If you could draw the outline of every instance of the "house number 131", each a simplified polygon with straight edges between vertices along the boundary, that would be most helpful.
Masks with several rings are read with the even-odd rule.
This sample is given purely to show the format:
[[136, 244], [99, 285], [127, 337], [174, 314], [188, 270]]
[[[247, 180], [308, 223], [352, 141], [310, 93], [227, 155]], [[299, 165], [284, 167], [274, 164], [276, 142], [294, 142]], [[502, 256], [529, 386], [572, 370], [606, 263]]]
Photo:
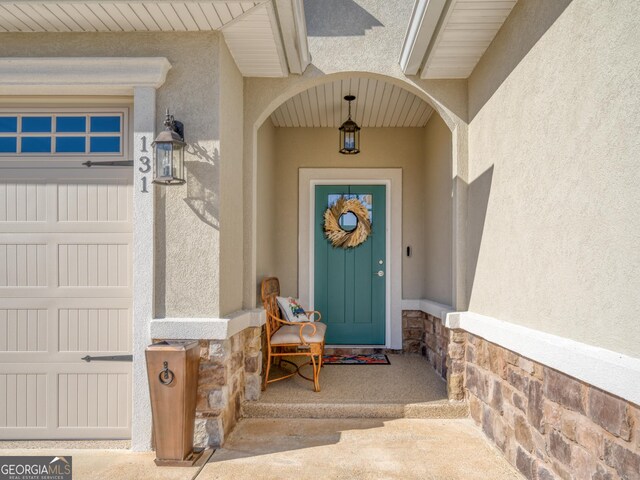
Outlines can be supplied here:
[[[151, 170], [151, 159], [147, 156], [141, 156], [138, 160], [142, 166], [139, 166], [139, 172], [143, 174], [141, 178], [142, 185], [141, 190], [144, 193], [148, 193], [148, 180], [147, 175]], [[147, 137], [142, 135], [142, 144], [141, 153], [147, 153]]]

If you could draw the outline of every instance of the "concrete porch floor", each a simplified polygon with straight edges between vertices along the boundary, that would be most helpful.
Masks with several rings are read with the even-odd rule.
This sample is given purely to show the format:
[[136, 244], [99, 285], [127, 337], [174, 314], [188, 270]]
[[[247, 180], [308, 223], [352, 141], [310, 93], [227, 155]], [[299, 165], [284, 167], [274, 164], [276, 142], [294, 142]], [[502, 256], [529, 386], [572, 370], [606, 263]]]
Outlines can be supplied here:
[[[312, 383], [298, 376], [269, 384], [267, 390], [263, 392], [259, 401], [243, 404], [243, 416], [253, 418], [462, 418], [469, 414], [465, 403], [448, 401], [445, 381], [439, 377], [423, 356], [389, 354], [390, 365], [325, 365], [320, 372], [321, 392], [312, 391]], [[302, 372], [311, 377], [311, 368], [306, 366]]]
[[0, 449], [0, 455], [59, 455], [73, 457], [74, 480], [216, 480], [323, 479], [472, 480], [476, 479], [511, 480], [522, 478], [498, 451], [490, 445], [470, 419], [397, 419], [393, 420], [371, 419], [242, 419], [228, 438], [223, 448], [217, 450], [204, 466], [191, 468], [157, 467], [153, 462], [154, 454], [115, 450], [77, 449]]

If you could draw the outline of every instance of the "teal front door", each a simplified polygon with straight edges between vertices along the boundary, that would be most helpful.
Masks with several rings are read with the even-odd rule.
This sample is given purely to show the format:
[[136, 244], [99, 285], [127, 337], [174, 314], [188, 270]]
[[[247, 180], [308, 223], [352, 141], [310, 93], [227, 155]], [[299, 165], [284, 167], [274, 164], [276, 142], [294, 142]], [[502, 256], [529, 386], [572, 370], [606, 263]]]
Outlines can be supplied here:
[[[326, 343], [330, 345], [385, 345], [386, 289], [387, 262], [386, 255], [386, 187], [382, 185], [323, 185], [315, 187], [314, 250], [314, 309], [322, 313], [322, 321], [327, 324]], [[371, 225], [371, 231], [366, 241], [355, 247], [347, 249], [333, 246], [324, 234], [324, 214], [341, 196], [358, 199], [368, 208]], [[343, 229], [348, 232], [355, 227], [356, 217], [352, 214], [344, 214], [341, 222]]]

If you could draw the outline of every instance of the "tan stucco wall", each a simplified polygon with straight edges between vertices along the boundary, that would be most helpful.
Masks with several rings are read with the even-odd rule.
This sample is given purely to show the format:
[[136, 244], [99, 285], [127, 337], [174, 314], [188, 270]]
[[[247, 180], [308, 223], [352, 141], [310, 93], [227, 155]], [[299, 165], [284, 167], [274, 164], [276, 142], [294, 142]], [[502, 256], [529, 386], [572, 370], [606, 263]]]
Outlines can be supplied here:
[[636, 317], [640, 307], [640, 170], [640, 110], [637, 103], [640, 84], [637, 61], [640, 56], [640, 3], [633, 1], [604, 2], [595, 0], [521, 0], [469, 79], [469, 207], [468, 272], [469, 309], [473, 311], [635, 356], [640, 356], [640, 323]]
[[254, 283], [256, 289], [258, 302], [260, 302], [260, 295], [259, 290], [262, 279], [268, 276], [276, 276], [278, 263], [276, 248], [278, 232], [281, 226], [279, 221], [281, 217], [277, 214], [276, 195], [276, 190], [279, 184], [276, 167], [276, 129], [268, 119], [258, 131], [258, 154], [259, 162], [257, 168], [257, 230], [258, 234], [256, 276]]
[[[423, 290], [423, 272], [425, 254], [423, 246], [424, 230], [424, 220], [422, 215], [424, 171], [423, 139], [424, 128], [370, 128], [363, 130], [361, 136], [362, 152], [355, 156], [347, 156], [337, 153], [337, 130], [332, 128], [276, 128], [276, 222], [276, 258], [275, 273], [280, 279], [282, 293], [298, 296], [298, 168], [370, 168], [399, 167], [403, 169], [403, 246], [412, 245], [414, 252], [411, 258], [403, 257], [403, 298], [420, 298]], [[258, 244], [260, 244], [260, 232], [258, 232]]]
[[46, 33], [11, 34], [3, 33], [0, 40], [0, 57], [91, 56], [162, 56], [167, 57], [172, 66], [165, 83], [157, 92], [157, 130], [162, 129], [163, 113], [167, 106], [179, 121], [184, 123], [187, 148], [187, 185], [174, 187], [156, 187], [156, 215], [155, 272], [156, 280], [155, 307], [157, 316], [219, 316], [218, 274], [219, 234], [219, 200], [217, 196], [218, 174], [214, 159], [219, 148], [218, 101], [218, 77], [219, 35], [215, 33], [192, 34], [188, 33], [120, 33], [116, 34]]
[[442, 119], [439, 115], [433, 114], [425, 127], [423, 140], [424, 146], [424, 213], [424, 229], [422, 247], [424, 251], [423, 284], [423, 292], [421, 297], [451, 306], [453, 300], [452, 269], [452, 154], [451, 133]]
[[242, 194], [243, 180], [242, 164], [243, 160], [243, 78], [224, 41], [220, 40], [220, 68], [216, 71], [220, 77], [220, 111], [211, 114], [219, 114], [220, 128], [220, 154], [219, 161], [220, 174], [220, 316], [242, 309], [243, 273], [242, 269], [243, 257], [242, 243], [243, 231], [243, 198]]

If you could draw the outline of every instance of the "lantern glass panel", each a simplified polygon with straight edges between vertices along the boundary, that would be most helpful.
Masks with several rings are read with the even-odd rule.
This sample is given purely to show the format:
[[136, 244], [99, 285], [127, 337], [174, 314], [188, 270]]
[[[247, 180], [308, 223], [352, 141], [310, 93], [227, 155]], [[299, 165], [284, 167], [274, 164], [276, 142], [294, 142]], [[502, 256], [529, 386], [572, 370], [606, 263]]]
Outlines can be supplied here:
[[355, 147], [355, 136], [354, 132], [351, 132], [347, 131], [346, 133], [345, 131], [344, 148], [347, 150], [353, 150]]
[[169, 143], [160, 142], [156, 144], [156, 177], [160, 179], [170, 179], [173, 175], [172, 169], [173, 145]]
[[173, 168], [174, 166], [173, 174], [174, 178], [181, 180], [185, 180], [184, 173], [184, 144], [177, 144], [177, 143], [173, 145]]

